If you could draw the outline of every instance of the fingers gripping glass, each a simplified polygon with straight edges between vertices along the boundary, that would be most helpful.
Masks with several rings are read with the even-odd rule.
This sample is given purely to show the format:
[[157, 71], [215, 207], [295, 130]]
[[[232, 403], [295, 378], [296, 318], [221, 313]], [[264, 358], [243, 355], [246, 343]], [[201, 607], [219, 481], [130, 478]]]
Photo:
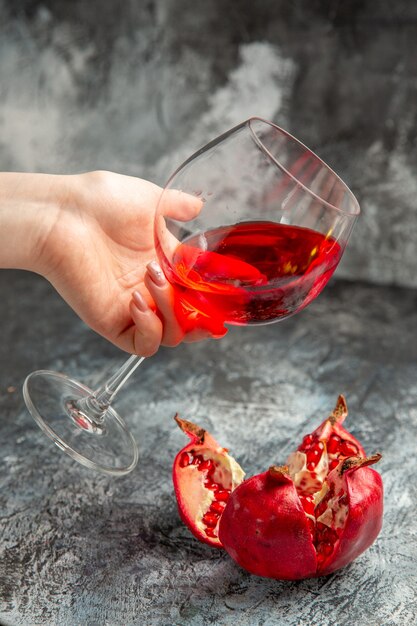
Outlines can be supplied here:
[[[282, 320], [304, 308], [321, 292], [340, 261], [359, 211], [359, 206], [353, 194], [333, 171], [311, 151], [290, 135], [273, 124], [258, 118], [251, 118], [213, 141], [192, 156], [173, 174], [162, 193], [155, 216], [155, 241], [161, 266], [175, 293], [174, 303], [175, 315], [184, 333], [202, 330], [218, 336], [224, 334], [224, 324], [244, 325], [264, 324]], [[132, 355], [115, 374], [95, 391], [61, 374], [43, 370], [29, 374], [24, 385], [24, 396], [28, 409], [41, 428], [62, 450], [87, 467], [114, 475], [126, 474], [135, 467], [138, 457], [137, 445], [122, 419], [112, 407], [113, 398], [144, 358]], [[186, 222], [171, 218], [174, 189], [182, 195], [187, 204], [186, 215], [190, 215], [190, 200], [194, 207], [194, 217]]]

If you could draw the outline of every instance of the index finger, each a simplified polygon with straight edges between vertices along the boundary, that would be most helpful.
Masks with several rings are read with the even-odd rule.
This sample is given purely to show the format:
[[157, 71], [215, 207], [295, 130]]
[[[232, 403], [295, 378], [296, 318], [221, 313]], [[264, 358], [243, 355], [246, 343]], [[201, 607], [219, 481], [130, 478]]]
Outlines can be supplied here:
[[179, 221], [189, 221], [198, 216], [203, 205], [202, 199], [177, 189], [166, 189], [163, 192], [159, 201], [158, 210], [162, 215]]

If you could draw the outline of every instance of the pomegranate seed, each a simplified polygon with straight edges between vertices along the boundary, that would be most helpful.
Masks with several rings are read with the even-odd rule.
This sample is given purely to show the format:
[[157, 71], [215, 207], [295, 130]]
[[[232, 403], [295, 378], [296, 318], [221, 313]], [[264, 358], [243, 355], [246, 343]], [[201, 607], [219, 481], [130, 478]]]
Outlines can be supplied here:
[[309, 448], [313, 442], [314, 440], [313, 436], [311, 434], [307, 434], [309, 435], [304, 436], [301, 446], [299, 448], [300, 451], [303, 451]]
[[325, 525], [321, 523], [317, 523], [317, 540], [322, 542], [326, 540], [328, 536], [328, 534], [329, 528]]
[[215, 494], [215, 498], [216, 500], [226, 502], [229, 497], [230, 493], [230, 490], [223, 489], [219, 489]]
[[313, 540], [314, 541], [316, 530], [315, 523], [311, 518], [307, 518], [307, 520], [311, 536]]
[[354, 444], [347, 441], [342, 441], [341, 445], [340, 446], [340, 454], [344, 456], [353, 456], [357, 455], [358, 451], [357, 446]]
[[329, 543], [325, 542], [321, 542], [318, 546], [317, 550], [324, 556], [329, 556], [332, 554], [333, 550], [333, 545]]
[[327, 449], [328, 453], [333, 454], [338, 452], [341, 439], [338, 435], [334, 434], [332, 434], [329, 439], [329, 440], [327, 444]]
[[215, 530], [211, 528], [206, 528], [205, 530], [205, 534], [209, 537], [212, 538], [217, 538], [217, 534]]
[[318, 543], [322, 542], [334, 545], [338, 538], [338, 535], [336, 531], [328, 526], [317, 521], [316, 530], [316, 539]]
[[222, 514], [225, 508], [225, 503], [217, 501], [213, 501], [211, 505], [209, 510], [216, 513], [220, 515]]
[[199, 465], [203, 461], [203, 457], [200, 455], [196, 455], [190, 463], [190, 464]]
[[217, 524], [219, 517], [220, 516], [216, 513], [212, 512], [206, 512], [202, 519], [203, 522], [206, 526], [214, 528]]
[[328, 500], [324, 499], [316, 506], [315, 510], [315, 514], [316, 518], [320, 517], [324, 512], [327, 508], [327, 501]]
[[206, 480], [204, 483], [204, 487], [209, 490], [213, 491], [217, 491], [219, 489], [219, 485], [209, 480]]
[[330, 462], [329, 467], [329, 471], [331, 471], [338, 466], [339, 462], [337, 459], [334, 459]]
[[313, 461], [308, 461], [306, 465], [307, 469], [310, 470], [310, 471], [315, 469], [317, 464], [317, 463]]
[[310, 495], [300, 495], [300, 500], [304, 510], [306, 514], [309, 514], [314, 515], [314, 504], [313, 497]]
[[192, 455], [191, 455], [187, 452], [183, 452], [180, 458], [179, 463], [180, 467], [182, 468], [186, 467], [190, 464], [192, 463], [193, 459]]
[[[314, 469], [317, 464], [321, 458], [324, 447], [324, 445], [322, 441], [318, 442], [312, 447], [310, 449], [307, 453], [307, 468], [309, 469]], [[313, 464], [315, 465], [310, 468], [309, 468], [309, 464]]]
[[211, 459], [207, 459], [202, 461], [198, 468], [200, 470], [198, 471], [203, 471], [207, 470], [209, 474], [213, 469], [214, 471], [214, 463]]

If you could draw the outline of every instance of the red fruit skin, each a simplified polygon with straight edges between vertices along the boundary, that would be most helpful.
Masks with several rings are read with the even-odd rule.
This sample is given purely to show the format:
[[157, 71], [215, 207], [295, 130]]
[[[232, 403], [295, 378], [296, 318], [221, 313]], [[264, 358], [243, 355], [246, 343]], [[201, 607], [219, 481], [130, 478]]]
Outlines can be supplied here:
[[318, 567], [317, 576], [327, 575], [345, 566], [354, 560], [374, 542], [382, 528], [383, 512], [383, 483], [379, 473], [368, 467], [347, 469], [346, 476], [346, 492], [348, 496], [349, 508], [349, 514], [341, 536], [332, 555]]
[[312, 541], [307, 520], [292, 480], [288, 475], [272, 476], [270, 470], [245, 481], [232, 492], [220, 521], [219, 530], [219, 539], [230, 556], [241, 566], [254, 575], [279, 579], [295, 580], [315, 576], [317, 564], [316, 554]]

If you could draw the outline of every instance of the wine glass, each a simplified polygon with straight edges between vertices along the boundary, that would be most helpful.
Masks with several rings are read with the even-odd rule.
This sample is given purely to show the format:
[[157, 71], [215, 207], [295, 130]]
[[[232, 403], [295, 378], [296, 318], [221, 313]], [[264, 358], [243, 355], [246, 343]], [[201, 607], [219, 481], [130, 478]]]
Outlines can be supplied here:
[[[357, 200], [347, 186], [322, 160], [295, 138], [272, 123], [257, 117], [252, 117], [215, 139], [186, 160], [170, 178], [161, 195], [155, 215], [155, 242], [161, 267], [173, 287], [175, 314], [184, 332], [202, 329], [217, 337], [225, 333], [225, 324], [240, 325], [266, 324], [284, 319], [300, 311], [320, 293], [339, 263], [360, 210]], [[135, 467], [138, 457], [137, 444], [122, 419], [112, 406], [113, 399], [128, 378], [144, 359], [133, 354], [104, 384], [94, 391], [82, 384], [59, 373], [43, 370], [31, 373], [24, 382], [24, 396], [28, 409], [40, 427], [63, 451], [87, 467], [112, 475], [126, 474]], [[193, 197], [195, 216], [185, 223], [168, 217], [174, 188]]]

